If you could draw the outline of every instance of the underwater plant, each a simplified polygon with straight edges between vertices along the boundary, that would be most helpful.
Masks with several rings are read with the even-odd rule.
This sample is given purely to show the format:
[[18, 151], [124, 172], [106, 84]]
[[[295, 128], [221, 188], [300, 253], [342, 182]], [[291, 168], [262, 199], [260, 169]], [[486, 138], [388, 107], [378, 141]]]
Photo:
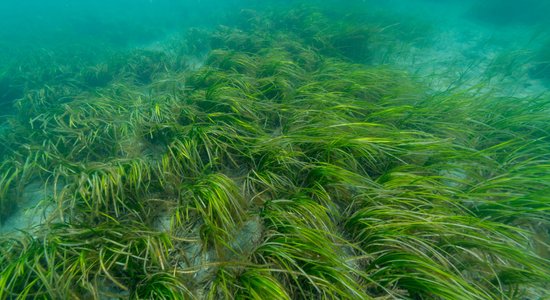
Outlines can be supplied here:
[[[3, 234], [0, 238], [0, 299], [405, 299], [516, 299], [549, 292], [550, 266], [548, 248], [550, 172], [550, 99], [546, 96], [525, 99], [498, 97], [475, 88], [433, 92], [411, 75], [394, 67], [372, 65], [380, 27], [319, 8], [298, 7], [283, 16], [277, 11], [245, 11], [240, 16], [254, 22], [238, 22], [206, 32], [190, 33], [186, 38], [203, 40], [173, 43], [164, 50], [123, 51], [107, 60], [87, 65], [68, 84], [63, 72], [42, 76], [60, 79], [51, 85], [49, 79], [28, 89], [16, 103], [17, 112], [6, 122], [10, 133], [0, 139], [7, 147], [0, 151], [0, 221], [10, 218], [18, 197], [30, 181], [53, 187], [54, 192], [43, 200], [55, 206], [44, 222], [22, 234]], [[201, 55], [209, 49], [201, 68], [187, 68], [183, 49]]]

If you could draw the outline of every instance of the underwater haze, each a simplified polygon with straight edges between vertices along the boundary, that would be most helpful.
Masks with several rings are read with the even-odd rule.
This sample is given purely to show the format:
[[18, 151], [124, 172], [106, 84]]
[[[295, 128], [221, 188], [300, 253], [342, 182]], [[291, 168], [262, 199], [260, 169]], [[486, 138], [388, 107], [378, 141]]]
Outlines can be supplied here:
[[542, 0], [409, 0], [293, 1], [207, 0], [23, 1], [7, 0], [0, 2], [0, 299], [427, 299], [550, 300], [550, 33], [550, 2]]

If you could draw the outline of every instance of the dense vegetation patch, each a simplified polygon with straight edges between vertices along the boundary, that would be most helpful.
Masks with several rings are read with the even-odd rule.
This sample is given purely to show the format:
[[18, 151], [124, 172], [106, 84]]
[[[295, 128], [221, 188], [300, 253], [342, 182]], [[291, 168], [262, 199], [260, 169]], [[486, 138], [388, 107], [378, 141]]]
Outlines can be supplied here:
[[[384, 34], [364, 20], [326, 13], [319, 9], [301, 7], [282, 12], [244, 11], [240, 17], [247, 21], [209, 31], [195, 31], [187, 35], [205, 42], [178, 40], [164, 50], [134, 51], [119, 55], [93, 66], [58, 69], [54, 79], [25, 90], [0, 140], [0, 221], [4, 222], [17, 207], [27, 185], [33, 181], [55, 190], [43, 203], [52, 207], [47, 221], [26, 235], [4, 236], [0, 242], [0, 299], [31, 298], [232, 299], [513, 299], [547, 291], [550, 278], [548, 255], [550, 175], [550, 99], [496, 98], [475, 88], [433, 93], [404, 72], [370, 63]], [[209, 49], [202, 67], [188, 68], [189, 52]], [[39, 66], [35, 74], [41, 74], [50, 67]]]

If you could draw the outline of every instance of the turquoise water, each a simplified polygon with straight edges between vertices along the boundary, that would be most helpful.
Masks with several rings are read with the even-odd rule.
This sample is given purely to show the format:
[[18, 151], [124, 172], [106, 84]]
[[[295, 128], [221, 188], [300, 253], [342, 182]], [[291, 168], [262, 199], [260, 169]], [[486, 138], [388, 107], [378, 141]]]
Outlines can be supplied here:
[[[107, 50], [127, 50], [133, 48], [143, 48], [181, 34], [193, 27], [211, 28], [223, 24], [231, 24], [237, 21], [231, 14], [241, 10], [260, 6], [281, 8], [294, 1], [264, 2], [263, 6], [248, 1], [220, 1], [215, 3], [207, 1], [144, 1], [85, 1], [78, 3], [63, 1], [4, 1], [1, 5], [0, 48], [4, 57], [2, 61], [2, 73], [14, 73], [10, 68], [14, 69], [30, 58], [76, 56], [84, 60], [105, 60], [104, 55], [111, 55]], [[388, 26], [416, 27], [409, 37], [402, 37], [409, 42], [415, 39], [426, 44], [414, 49], [417, 53], [403, 55], [433, 60], [433, 65], [443, 72], [459, 65], [485, 66], [494, 63], [507, 76], [511, 76], [512, 69], [526, 68], [530, 76], [523, 81], [548, 79], [547, 54], [548, 40], [547, 33], [549, 5], [543, 1], [531, 0], [527, 4], [511, 0], [480, 3], [473, 1], [386, 1], [382, 4], [375, 1], [356, 1], [345, 8], [325, 1], [324, 7], [332, 5], [331, 10], [361, 14]], [[5, 110], [11, 106], [10, 102], [21, 96], [21, 83], [10, 83], [5, 74], [2, 78], [3, 93], [1, 102]], [[404, 64], [411, 66], [413, 70], [419, 67], [410, 61]], [[438, 63], [444, 64], [443, 68], [439, 68]], [[378, 63], [387, 63], [383, 59]]]
[[550, 294], [550, 62], [550, 3], [541, 0], [439, 1], [430, 0], [350, 1], [205, 1], [197, 0], [23, 1], [0, 2], [0, 299], [547, 299]]

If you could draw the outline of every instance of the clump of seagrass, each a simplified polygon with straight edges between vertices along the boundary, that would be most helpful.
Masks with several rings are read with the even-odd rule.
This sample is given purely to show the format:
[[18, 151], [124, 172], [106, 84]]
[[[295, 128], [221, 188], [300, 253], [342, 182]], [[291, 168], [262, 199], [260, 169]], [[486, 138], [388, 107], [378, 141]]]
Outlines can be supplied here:
[[[34, 157], [26, 173], [59, 186], [55, 197], [57, 221], [42, 226], [30, 235], [0, 239], [0, 299], [22, 298], [225, 299], [365, 299], [383, 298], [500, 299], [518, 298], [534, 290], [545, 291], [544, 283], [550, 281], [549, 265], [540, 236], [532, 240], [534, 226], [548, 226], [549, 154], [550, 99], [498, 99], [468, 91], [453, 91], [432, 95], [404, 73], [388, 68], [359, 64], [371, 56], [368, 40], [378, 32], [372, 27], [326, 14], [321, 10], [300, 8], [284, 19], [280, 14], [246, 12], [255, 25], [223, 27], [212, 33], [211, 50], [203, 66], [194, 72], [184, 69], [178, 57], [138, 51], [128, 54], [129, 65], [107, 77], [112, 66], [102, 66], [95, 75], [82, 75], [82, 89], [68, 89], [62, 85], [29, 90], [19, 102], [20, 111], [10, 124], [14, 131], [28, 134], [7, 139], [11, 150], [1, 155], [0, 202], [16, 185], [24, 185], [29, 176], [20, 177], [21, 167], [7, 163], [10, 158]], [[334, 25], [338, 32], [321, 30]]]

